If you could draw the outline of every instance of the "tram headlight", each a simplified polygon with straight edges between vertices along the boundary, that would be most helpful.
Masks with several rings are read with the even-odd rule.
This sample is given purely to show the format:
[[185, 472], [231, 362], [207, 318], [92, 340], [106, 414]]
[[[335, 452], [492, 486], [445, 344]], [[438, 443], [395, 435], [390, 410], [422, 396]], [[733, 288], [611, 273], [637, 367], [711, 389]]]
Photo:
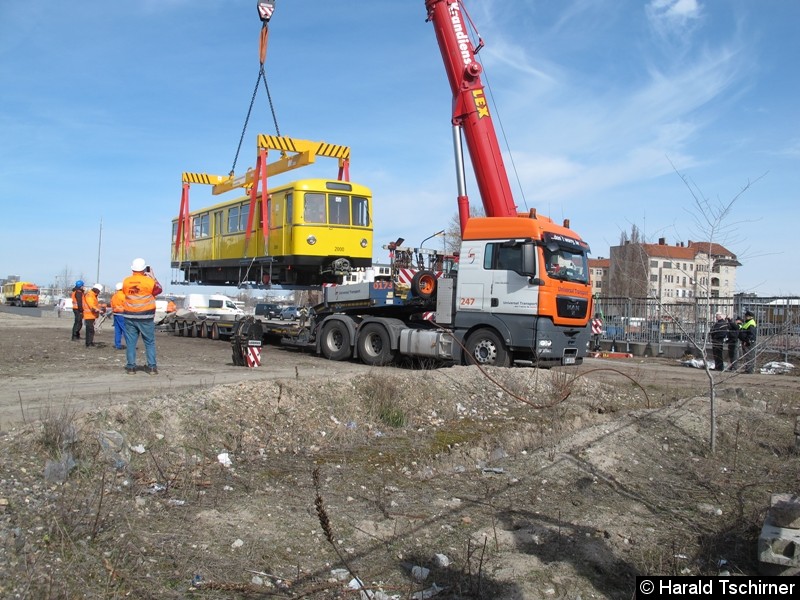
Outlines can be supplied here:
[[362, 248], [366, 248], [368, 245], [368, 241], [366, 238], [362, 238], [360, 242], [360, 244]]
[[306, 240], [309, 245], [313, 245], [316, 244], [317, 240], [315, 236], [313, 235], [309, 235]]

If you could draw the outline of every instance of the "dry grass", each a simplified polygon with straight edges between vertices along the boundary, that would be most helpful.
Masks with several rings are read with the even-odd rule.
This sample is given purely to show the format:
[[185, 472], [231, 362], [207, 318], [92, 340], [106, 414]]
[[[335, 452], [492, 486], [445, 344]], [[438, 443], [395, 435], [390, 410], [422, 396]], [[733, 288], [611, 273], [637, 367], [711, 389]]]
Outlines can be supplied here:
[[[516, 579], [497, 576], [508, 560], [540, 560], [535, 577], [521, 576], [530, 585], [555, 586], [577, 596], [617, 597], [635, 574], [713, 573], [720, 558], [725, 558], [741, 572], [753, 573], [752, 546], [765, 490], [796, 481], [797, 460], [791, 453], [794, 417], [800, 397], [771, 399], [769, 412], [759, 412], [743, 399], [727, 402], [720, 418], [719, 457], [704, 454], [703, 406], [670, 404], [647, 411], [641, 390], [627, 381], [613, 388], [567, 372], [512, 369], [500, 371], [504, 390], [467, 368], [415, 373], [413, 379], [383, 369], [345, 381], [298, 380], [217, 387], [98, 412], [83, 422], [63, 410], [46, 414], [34, 437], [21, 437], [6, 447], [8, 480], [28, 477], [29, 503], [13, 497], [11, 512], [21, 534], [0, 592], [38, 598], [100, 597], [105, 598], [236, 598], [280, 595], [323, 599], [336, 597], [343, 584], [329, 582], [331, 569], [344, 565], [368, 587], [407, 597], [435, 583], [448, 588], [443, 597], [503, 598], [521, 594]], [[77, 460], [64, 485], [41, 486], [38, 481], [43, 459], [60, 457], [68, 447]], [[424, 583], [411, 580], [406, 564], [431, 567], [432, 577]], [[117, 431], [124, 442], [117, 449], [99, 441]], [[697, 510], [700, 502], [722, 507], [722, 517]], [[433, 553], [448, 554], [450, 566], [433, 566]], [[539, 410], [515, 399], [516, 394], [550, 407]], [[224, 466], [218, 455], [227, 453], [233, 465]], [[547, 543], [535, 543], [531, 531]]]

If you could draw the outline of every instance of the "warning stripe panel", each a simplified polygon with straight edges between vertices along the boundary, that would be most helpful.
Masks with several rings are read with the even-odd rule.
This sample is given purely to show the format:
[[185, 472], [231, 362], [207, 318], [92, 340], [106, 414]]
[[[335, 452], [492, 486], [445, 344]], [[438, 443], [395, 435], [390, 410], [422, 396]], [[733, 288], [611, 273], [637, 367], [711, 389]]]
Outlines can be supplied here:
[[247, 347], [247, 354], [246, 358], [247, 366], [252, 368], [260, 366], [261, 362], [261, 349], [257, 347]]
[[[414, 276], [418, 271], [418, 269], [405, 268], [401, 268], [397, 270], [397, 276], [398, 282], [405, 284], [410, 285], [412, 281]], [[438, 271], [433, 274], [437, 277], [435, 278], [439, 278], [443, 275], [443, 271]]]
[[278, 136], [263, 134], [259, 134], [257, 143], [259, 148], [264, 148], [298, 153], [306, 151], [312, 152], [316, 155], [349, 160], [350, 156], [350, 147], [346, 146], [321, 142], [314, 142], [283, 136]]
[[347, 146], [335, 145], [322, 142], [317, 148], [316, 155], [344, 159], [349, 159], [350, 155], [350, 148]]
[[263, 148], [287, 151], [296, 152], [301, 152], [297, 148], [293, 138], [284, 136], [275, 136], [263, 134], [258, 135], [258, 146]]
[[196, 173], [184, 172], [182, 175], [182, 183], [198, 183], [202, 184], [215, 185], [223, 182], [226, 178], [222, 176], [205, 173]]

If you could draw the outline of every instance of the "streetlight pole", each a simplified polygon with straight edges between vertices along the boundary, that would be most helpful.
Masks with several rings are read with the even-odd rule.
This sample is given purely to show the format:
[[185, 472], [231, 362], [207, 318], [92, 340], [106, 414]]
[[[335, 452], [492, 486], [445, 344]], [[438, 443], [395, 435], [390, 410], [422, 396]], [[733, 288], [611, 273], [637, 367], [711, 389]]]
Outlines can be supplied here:
[[[422, 251], [424, 243], [429, 240], [435, 237], [445, 234], [445, 230], [441, 230], [424, 239], [420, 244], [419, 248], [418, 259], [419, 264], [420, 268], [423, 268], [423, 255]], [[433, 256], [433, 260], [429, 260], [429, 268], [433, 269], [436, 262], [436, 252], [434, 249]]]
[[423, 246], [425, 242], [435, 237], [445, 234], [445, 230], [441, 230], [429, 236], [423, 240], [420, 244], [419, 248], [422, 249]]

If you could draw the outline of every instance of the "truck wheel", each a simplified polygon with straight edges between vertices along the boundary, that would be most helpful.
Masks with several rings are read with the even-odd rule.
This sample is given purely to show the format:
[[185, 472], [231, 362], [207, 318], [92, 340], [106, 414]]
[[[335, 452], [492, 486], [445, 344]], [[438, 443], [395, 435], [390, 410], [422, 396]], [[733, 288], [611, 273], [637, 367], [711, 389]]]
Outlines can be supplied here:
[[185, 322], [181, 321], [178, 321], [176, 325], [176, 333], [179, 337], [183, 337], [185, 333]]
[[197, 337], [204, 338], [208, 337], [208, 333], [207, 326], [205, 322], [202, 323], [198, 325]]
[[195, 327], [194, 323], [190, 322], [186, 322], [185, 321], [184, 326], [186, 337], [190, 337], [190, 338], [194, 336]]
[[330, 360], [339, 361], [347, 359], [351, 355], [350, 344], [350, 338], [349, 331], [342, 321], [333, 321], [323, 327], [321, 338], [321, 351], [324, 357]]
[[395, 353], [391, 348], [391, 343], [389, 335], [385, 328], [381, 325], [377, 323], [369, 323], [360, 329], [358, 336], [358, 353], [360, 358], [365, 364], [373, 366], [383, 366], [393, 361], [395, 357]]
[[426, 300], [431, 298], [435, 293], [437, 285], [437, 278], [433, 272], [427, 270], [417, 271], [413, 277], [411, 283], [411, 293], [415, 296]]
[[501, 338], [494, 331], [487, 329], [480, 329], [471, 334], [467, 340], [466, 344], [467, 352], [467, 364], [477, 364], [481, 366], [493, 366], [506, 367], [510, 366], [510, 357]]
[[219, 327], [217, 323], [215, 323], [211, 325], [210, 336], [212, 340], [219, 340], [220, 336], [219, 331]]

